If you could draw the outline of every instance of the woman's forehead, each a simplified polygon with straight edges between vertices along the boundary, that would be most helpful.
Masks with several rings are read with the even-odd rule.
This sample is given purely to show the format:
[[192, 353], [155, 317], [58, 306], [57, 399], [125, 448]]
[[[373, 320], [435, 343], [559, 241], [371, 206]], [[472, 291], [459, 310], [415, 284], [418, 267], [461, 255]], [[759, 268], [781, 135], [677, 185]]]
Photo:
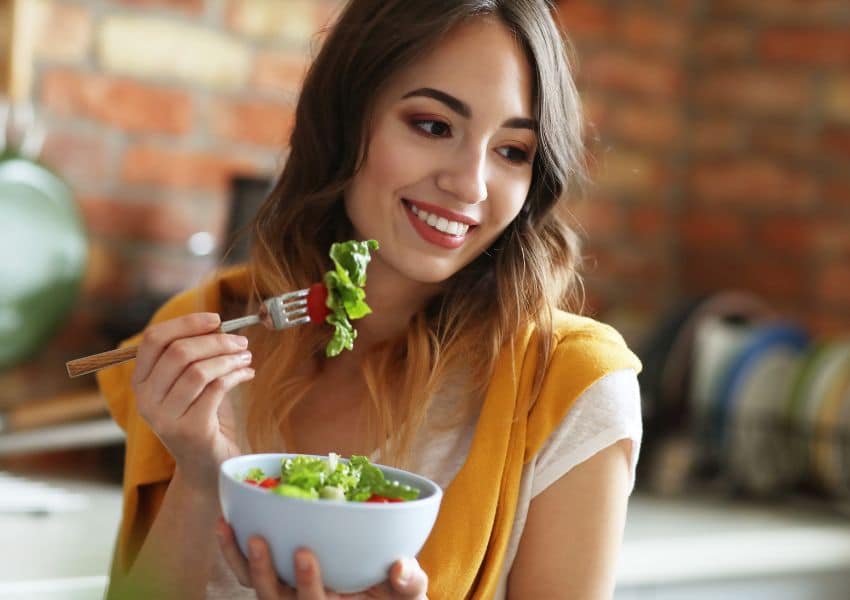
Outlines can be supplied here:
[[524, 50], [514, 34], [495, 17], [478, 18], [455, 27], [431, 49], [411, 64], [400, 70], [388, 83], [386, 101], [395, 102], [410, 90], [426, 87], [441, 90], [459, 98], [475, 109], [508, 113], [508, 116], [532, 116], [533, 73]]

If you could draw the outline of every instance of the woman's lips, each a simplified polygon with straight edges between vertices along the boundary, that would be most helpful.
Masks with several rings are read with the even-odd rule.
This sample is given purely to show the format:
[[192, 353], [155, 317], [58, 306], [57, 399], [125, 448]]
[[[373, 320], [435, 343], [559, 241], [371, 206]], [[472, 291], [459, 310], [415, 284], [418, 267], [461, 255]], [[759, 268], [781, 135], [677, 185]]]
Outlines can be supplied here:
[[[476, 224], [470, 224], [469, 228], [464, 234], [456, 235], [442, 232], [429, 225], [415, 214], [412, 209], [413, 203], [407, 200], [403, 200], [404, 208], [414, 230], [427, 242], [448, 249], [455, 249], [460, 247], [466, 240]], [[426, 205], [421, 205], [416, 203], [418, 209], [420, 207], [427, 212], [432, 212], [427, 210]], [[464, 221], [456, 220], [467, 224], [468, 218]], [[431, 214], [442, 216], [435, 211]]]

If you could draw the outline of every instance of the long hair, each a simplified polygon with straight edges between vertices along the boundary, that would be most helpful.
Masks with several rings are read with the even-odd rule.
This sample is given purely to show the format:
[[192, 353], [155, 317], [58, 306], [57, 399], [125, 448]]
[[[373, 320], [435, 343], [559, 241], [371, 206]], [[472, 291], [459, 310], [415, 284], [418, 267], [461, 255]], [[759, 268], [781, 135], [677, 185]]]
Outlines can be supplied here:
[[[534, 76], [533, 107], [539, 141], [529, 193], [521, 212], [489, 249], [447, 281], [442, 292], [411, 319], [406, 335], [371, 351], [361, 365], [370, 396], [368, 419], [373, 446], [381, 450], [382, 462], [406, 465], [414, 433], [425, 423], [429, 402], [451, 376], [461, 372], [466, 409], [473, 410], [483, 397], [500, 351], [528, 326], [538, 329], [538, 384], [552, 344], [552, 308], [569, 308], [580, 290], [578, 240], [559, 205], [583, 179], [582, 121], [579, 97], [571, 76], [566, 44], [545, 0], [350, 0], [328, 33], [306, 76], [298, 102], [287, 164], [255, 220], [251, 262], [255, 299], [280, 290], [307, 287], [329, 269], [328, 251], [331, 243], [351, 238], [353, 229], [343, 208], [343, 194], [368, 153], [368, 127], [376, 98], [393, 75], [422, 56], [456, 25], [484, 16], [498, 19], [513, 33], [526, 54]], [[251, 333], [256, 376], [247, 390], [247, 438], [254, 451], [278, 450], [292, 409], [305, 397], [324, 367], [323, 347], [328, 335], [324, 328], [299, 328], [280, 334], [259, 330]]]

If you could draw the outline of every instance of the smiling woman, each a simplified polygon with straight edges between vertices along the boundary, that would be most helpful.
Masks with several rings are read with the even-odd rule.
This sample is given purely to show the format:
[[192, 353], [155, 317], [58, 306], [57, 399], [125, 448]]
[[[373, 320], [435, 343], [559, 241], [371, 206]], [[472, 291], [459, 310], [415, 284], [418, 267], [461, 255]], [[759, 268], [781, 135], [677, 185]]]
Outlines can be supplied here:
[[[138, 363], [102, 372], [99, 379], [116, 419], [128, 430], [125, 512], [114, 570], [113, 595], [152, 576], [166, 596], [293, 598], [335, 597], [323, 589], [320, 566], [308, 547], [294, 554], [297, 592], [276, 579], [265, 542], [254, 538], [250, 560], [241, 554], [226, 523], [220, 529], [221, 554], [208, 548], [218, 511], [215, 487], [217, 466], [232, 456], [252, 452], [359, 455], [425, 475], [446, 489], [438, 520], [421, 554], [387, 565], [387, 580], [358, 598], [517, 598], [608, 597], [640, 441], [640, 408], [635, 375], [640, 366], [616, 330], [570, 311], [579, 292], [577, 239], [559, 208], [582, 177], [581, 113], [560, 33], [544, 0], [351, 0], [328, 35], [305, 80], [298, 106], [287, 165], [257, 216], [251, 262], [167, 303], [140, 339]], [[360, 320], [355, 348], [329, 360], [324, 354], [327, 327], [303, 327], [282, 333], [251, 329], [242, 337], [217, 335], [218, 317], [196, 312], [253, 311], [264, 296], [309, 286], [325, 272], [330, 244], [352, 238], [378, 240], [365, 285], [373, 313]]]

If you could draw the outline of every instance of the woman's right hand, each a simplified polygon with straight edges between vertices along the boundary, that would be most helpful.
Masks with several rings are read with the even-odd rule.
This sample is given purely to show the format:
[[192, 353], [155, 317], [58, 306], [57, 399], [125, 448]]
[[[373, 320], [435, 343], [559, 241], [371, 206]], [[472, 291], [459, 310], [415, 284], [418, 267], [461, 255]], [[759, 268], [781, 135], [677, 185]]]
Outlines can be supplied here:
[[222, 404], [227, 392], [239, 384], [253, 378], [255, 372], [250, 368], [251, 356], [247, 349], [247, 337], [219, 332], [220, 316], [214, 313], [195, 313], [153, 325], [146, 330], [138, 349], [132, 384], [139, 412], [175, 459], [176, 464], [187, 483], [201, 490], [212, 491], [216, 489], [219, 464], [227, 459], [240, 453], [236, 441], [224, 431], [233, 430], [231, 406]]

